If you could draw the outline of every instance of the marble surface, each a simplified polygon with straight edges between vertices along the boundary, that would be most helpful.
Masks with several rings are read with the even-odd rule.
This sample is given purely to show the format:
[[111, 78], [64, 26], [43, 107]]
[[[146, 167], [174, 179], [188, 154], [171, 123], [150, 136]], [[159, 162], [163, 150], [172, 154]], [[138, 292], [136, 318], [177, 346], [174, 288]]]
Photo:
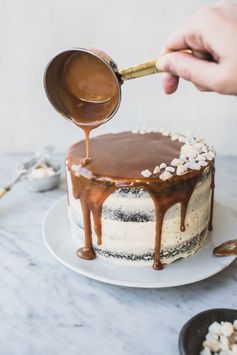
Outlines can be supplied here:
[[[75, 355], [112, 355], [178, 355], [178, 335], [183, 324], [196, 313], [213, 307], [237, 307], [237, 262], [232, 263], [226, 270], [204, 281], [191, 285], [167, 289], [132, 289], [104, 284], [88, 279], [69, 270], [55, 260], [49, 253], [43, 243], [41, 233], [41, 224], [45, 213], [55, 200], [65, 194], [63, 185], [58, 189], [45, 193], [33, 193], [26, 190], [24, 182], [20, 183], [0, 201], [0, 354], [9, 355]], [[230, 208], [237, 217], [237, 158], [230, 157], [217, 159], [217, 168], [216, 197]], [[27, 157], [22, 155], [0, 155], [0, 183], [4, 185], [14, 173], [17, 164]]]

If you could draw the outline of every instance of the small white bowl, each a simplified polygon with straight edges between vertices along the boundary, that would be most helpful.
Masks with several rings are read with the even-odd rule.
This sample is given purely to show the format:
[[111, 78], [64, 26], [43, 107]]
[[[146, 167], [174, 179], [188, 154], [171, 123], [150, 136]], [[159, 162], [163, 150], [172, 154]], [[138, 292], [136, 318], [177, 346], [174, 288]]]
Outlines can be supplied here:
[[51, 190], [57, 187], [60, 181], [61, 173], [61, 169], [60, 165], [54, 162], [50, 161], [48, 161], [49, 166], [52, 166], [55, 171], [55, 174], [50, 176], [37, 178], [31, 176], [31, 169], [25, 179], [25, 180], [27, 188], [31, 191], [36, 192], [42, 192]]

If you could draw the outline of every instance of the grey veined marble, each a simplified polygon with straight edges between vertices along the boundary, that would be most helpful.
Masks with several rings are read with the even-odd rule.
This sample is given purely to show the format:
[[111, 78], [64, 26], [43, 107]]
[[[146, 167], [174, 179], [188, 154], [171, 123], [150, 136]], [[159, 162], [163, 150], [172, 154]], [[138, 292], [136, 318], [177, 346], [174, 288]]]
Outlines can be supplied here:
[[[56, 199], [65, 194], [63, 186], [56, 190], [40, 194], [27, 191], [22, 182], [0, 201], [0, 355], [7, 355], [178, 355], [177, 339], [180, 329], [187, 320], [198, 312], [212, 307], [237, 307], [237, 263], [235, 262], [225, 270], [209, 279], [192, 285], [167, 289], [132, 289], [104, 284], [88, 279], [69, 270], [55, 260], [44, 246], [41, 234], [41, 223], [46, 211]], [[217, 159], [217, 170], [216, 195], [237, 215], [237, 158], [231, 157]], [[7, 182], [19, 162], [27, 156], [20, 155], [0, 155], [0, 184]]]

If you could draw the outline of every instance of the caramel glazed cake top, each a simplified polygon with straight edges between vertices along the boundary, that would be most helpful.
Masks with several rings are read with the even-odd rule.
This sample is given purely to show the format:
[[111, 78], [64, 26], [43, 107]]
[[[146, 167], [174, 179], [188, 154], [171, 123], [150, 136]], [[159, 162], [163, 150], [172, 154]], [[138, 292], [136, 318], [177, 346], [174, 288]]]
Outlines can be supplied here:
[[96, 257], [92, 242], [92, 235], [91, 216], [92, 214], [98, 246], [102, 243], [102, 226], [101, 217], [103, 203], [108, 196], [117, 189], [137, 187], [145, 189], [150, 195], [154, 203], [156, 214], [156, 226], [154, 242], [155, 251], [153, 269], [162, 269], [160, 258], [161, 235], [164, 216], [167, 210], [175, 204], [180, 203], [181, 207], [180, 230], [185, 231], [185, 219], [188, 203], [198, 181], [201, 177], [205, 169], [212, 169], [212, 198], [209, 224], [208, 229], [212, 230], [213, 199], [214, 191], [214, 164], [215, 152], [213, 147], [207, 145], [202, 137], [196, 137], [191, 133], [183, 135], [164, 130], [157, 131], [141, 129], [128, 132], [101, 135], [90, 140], [91, 156], [92, 160], [85, 166], [82, 162], [85, 155], [85, 142], [81, 141], [70, 148], [66, 159], [66, 163], [71, 175], [74, 198], [80, 199], [83, 214], [84, 224], [85, 242], [84, 246], [78, 250], [77, 255], [85, 259], [92, 259]]

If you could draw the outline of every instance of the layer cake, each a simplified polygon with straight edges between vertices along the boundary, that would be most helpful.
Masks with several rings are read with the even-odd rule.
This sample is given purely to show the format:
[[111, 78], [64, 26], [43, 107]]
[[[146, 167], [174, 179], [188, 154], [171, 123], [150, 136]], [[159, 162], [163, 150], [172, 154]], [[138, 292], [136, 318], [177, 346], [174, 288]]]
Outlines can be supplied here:
[[215, 153], [213, 147], [207, 145], [202, 137], [196, 137], [191, 133], [184, 135], [162, 130], [143, 130], [103, 135], [90, 139], [91, 160], [85, 166], [85, 146], [84, 141], [74, 144], [69, 150], [66, 161], [68, 192], [68, 212], [73, 238], [77, 241], [79, 248], [77, 252], [78, 256], [87, 259], [93, 259], [97, 256], [107, 258], [115, 263], [143, 266], [153, 265], [153, 269], [162, 269], [163, 264], [168, 264], [178, 259], [188, 257], [197, 251], [203, 244], [212, 226], [213, 198], [214, 188], [214, 163]]

